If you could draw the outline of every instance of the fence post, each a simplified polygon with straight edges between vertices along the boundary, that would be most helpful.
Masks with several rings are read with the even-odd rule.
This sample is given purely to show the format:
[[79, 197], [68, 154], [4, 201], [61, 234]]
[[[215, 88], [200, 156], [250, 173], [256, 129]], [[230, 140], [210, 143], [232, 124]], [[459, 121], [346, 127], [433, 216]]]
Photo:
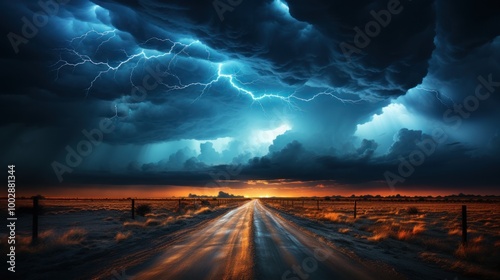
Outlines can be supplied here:
[[294, 206], [294, 201], [292, 199], [292, 209]]
[[304, 200], [302, 200], [302, 207], [304, 207]]
[[135, 199], [132, 199], [131, 202], [131, 211], [132, 219], [135, 219]]
[[357, 202], [355, 199], [354, 204], [354, 219], [356, 219], [356, 218], [357, 212], [356, 214], [357, 210], [356, 208], [357, 204]]
[[39, 201], [39, 197], [35, 196], [36, 197], [33, 197], [33, 210], [32, 228], [32, 242], [35, 243], [38, 239], [38, 223]]
[[178, 208], [180, 211], [181, 207], [181, 199], [179, 199], [178, 202]]
[[317, 210], [320, 210], [319, 205], [319, 200], [317, 200]]
[[462, 205], [462, 243], [465, 247], [467, 244], [467, 214], [466, 205]]

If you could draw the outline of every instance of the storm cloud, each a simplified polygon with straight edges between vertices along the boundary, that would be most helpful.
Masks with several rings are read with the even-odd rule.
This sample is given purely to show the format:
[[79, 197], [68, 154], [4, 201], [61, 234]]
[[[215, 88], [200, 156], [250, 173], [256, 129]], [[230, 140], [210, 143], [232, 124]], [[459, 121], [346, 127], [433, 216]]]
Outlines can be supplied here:
[[[235, 188], [253, 180], [275, 180], [385, 186], [387, 171], [402, 177], [398, 185], [444, 188], [481, 186], [492, 191], [498, 189], [500, 179], [494, 175], [499, 162], [500, 86], [500, 7], [493, 1], [389, 1], [267, 0], [245, 1], [221, 10], [216, 1], [107, 0], [103, 1], [23, 1], [0, 3], [3, 13], [1, 56], [3, 85], [0, 91], [2, 164], [16, 164], [29, 185], [102, 184], [186, 185], [210, 186], [224, 178]], [[436, 145], [410, 176], [402, 176], [398, 170], [402, 159], [408, 160], [423, 141], [431, 141]], [[104, 120], [109, 126], [109, 131], [103, 131], [100, 126]], [[239, 172], [228, 172], [227, 167], [236, 167]], [[436, 141], [437, 131], [443, 137]]]

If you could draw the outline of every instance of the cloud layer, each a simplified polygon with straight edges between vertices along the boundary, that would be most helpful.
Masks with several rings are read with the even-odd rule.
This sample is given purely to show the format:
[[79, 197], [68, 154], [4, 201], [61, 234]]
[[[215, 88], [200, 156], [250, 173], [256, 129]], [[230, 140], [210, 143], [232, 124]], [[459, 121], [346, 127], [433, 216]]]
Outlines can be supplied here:
[[[342, 184], [387, 186], [387, 171], [401, 177], [397, 184], [429, 188], [479, 185], [495, 190], [500, 183], [493, 173], [499, 162], [498, 127], [499, 82], [500, 12], [495, 1], [400, 1], [347, 3], [343, 1], [268, 0], [244, 1], [220, 13], [211, 1], [69, 1], [65, 4], [43, 6], [31, 1], [4, 2], [0, 6], [6, 11], [1, 54], [3, 82], [0, 99], [3, 164], [16, 163], [30, 185], [56, 184], [62, 176], [64, 183], [148, 184], [218, 186], [217, 181], [225, 180], [235, 188], [254, 180], [280, 180]], [[410, 160], [426, 141], [435, 142], [435, 148], [409, 176], [400, 175], [401, 158]], [[109, 121], [110, 129], [92, 142], [87, 133], [99, 129], [102, 121]], [[81, 158], [78, 164], [68, 165], [69, 150], [74, 150]], [[85, 150], [81, 141], [89, 141], [92, 151]], [[226, 170], [238, 165], [238, 172]], [[54, 172], [54, 161], [61, 164]]]

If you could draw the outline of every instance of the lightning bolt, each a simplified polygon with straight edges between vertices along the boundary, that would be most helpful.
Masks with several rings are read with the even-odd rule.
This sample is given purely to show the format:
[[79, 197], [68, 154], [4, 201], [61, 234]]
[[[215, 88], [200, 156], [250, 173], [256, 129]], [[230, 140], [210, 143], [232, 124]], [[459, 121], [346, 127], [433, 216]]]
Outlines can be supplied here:
[[417, 89], [422, 90], [433, 93], [435, 94], [435, 98], [443, 105], [446, 107], [450, 108], [451, 106], [445, 103], [441, 97], [442, 96], [443, 96], [454, 104], [455, 104], [454, 100], [452, 99], [448, 96], [435, 89], [426, 88], [421, 86], [419, 86], [414, 89]]
[[[165, 92], [183, 90], [190, 88], [199, 88], [199, 95], [194, 99], [193, 103], [199, 100], [215, 84], [224, 81], [236, 91], [249, 97], [253, 102], [257, 102], [263, 108], [262, 101], [269, 99], [273, 99], [281, 101], [298, 110], [297, 102], [310, 102], [321, 96], [328, 96], [342, 103], [355, 104], [369, 100], [359, 97], [355, 99], [342, 98], [338, 95], [348, 93], [338, 89], [327, 89], [308, 97], [299, 97], [298, 93], [304, 86], [298, 88], [290, 94], [266, 93], [260, 94], [248, 89], [249, 85], [256, 84], [258, 80], [243, 82], [238, 77], [238, 73], [229, 74], [224, 72], [224, 63], [214, 63], [210, 61], [211, 53], [210, 49], [197, 40], [185, 43], [165, 38], [152, 37], [141, 43], [135, 53], [128, 54], [125, 49], [121, 49], [124, 55], [124, 59], [113, 62], [96, 58], [108, 44], [117, 39], [119, 31], [115, 29], [99, 31], [93, 29], [68, 41], [69, 47], [58, 49], [60, 51], [59, 60], [52, 66], [56, 73], [56, 81], [60, 77], [60, 72], [68, 68], [73, 71], [79, 67], [93, 67], [98, 69], [92, 77], [85, 91], [86, 98], [90, 94], [99, 79], [109, 73], [114, 73], [114, 78], [118, 72], [126, 69], [130, 70], [129, 80], [133, 88], [140, 89], [133, 81], [134, 74], [139, 65], [147, 60], [167, 59], [166, 69], [162, 74], [166, 77], [171, 77], [175, 82], [158, 81], [165, 88]], [[213, 64], [214, 72], [208, 80], [188, 83], [183, 83], [182, 79], [174, 73], [179, 56], [184, 56], [190, 58], [189, 49], [196, 45], [204, 48], [207, 57], [203, 59]], [[146, 49], [149, 43], [158, 43], [167, 45], [167, 51], [162, 52]], [[94, 51], [82, 50], [85, 41], [99, 42]], [[119, 117], [115, 106], [115, 117]]]
[[233, 89], [250, 97], [253, 102], [257, 102], [263, 108], [261, 101], [268, 99], [275, 99], [283, 101], [291, 107], [296, 109], [300, 109], [293, 101], [311, 102], [312, 101], [320, 96], [329, 96], [345, 104], [346, 103], [355, 104], [366, 100], [360, 99], [345, 99], [335, 95], [334, 90], [328, 90], [317, 93], [311, 97], [307, 98], [304, 98], [296, 96], [298, 90], [294, 91], [292, 94], [284, 96], [279, 94], [267, 93], [258, 95], [252, 91], [245, 88], [239, 85], [247, 85], [255, 83], [255, 81], [245, 83], [240, 81], [235, 74], [227, 74], [223, 73], [223, 63], [219, 63], [217, 67], [217, 73], [216, 78], [207, 83], [194, 83], [184, 86], [185, 87], [196, 85], [203, 86], [203, 89], [198, 97], [192, 102], [195, 102], [202, 97], [205, 92], [214, 84], [223, 79], [227, 80]]
[[118, 109], [116, 104], [114, 104], [115, 114], [115, 115], [109, 118], [106, 119], [112, 120], [116, 118], [118, 118]]
[[[100, 32], [91, 30], [80, 36], [74, 38], [69, 41], [71, 47], [59, 49], [61, 51], [75, 60], [76, 61], [71, 61], [62, 58], [62, 53], [59, 59], [54, 65], [56, 73], [56, 81], [59, 77], [61, 71], [67, 67], [74, 69], [79, 66], [90, 65], [105, 68], [97, 72], [92, 79], [85, 91], [87, 97], [94, 85], [104, 74], [112, 72], [116, 73], [120, 69], [125, 67], [128, 65], [132, 65], [132, 69], [130, 79], [132, 83], [132, 76], [135, 70], [142, 60], [146, 60], [157, 59], [172, 56], [168, 65], [168, 70], [170, 70], [172, 62], [177, 58], [180, 53], [186, 53], [186, 49], [200, 42], [196, 40], [188, 44], [177, 42], [167, 39], [151, 38], [141, 44], [144, 45], [153, 40], [159, 40], [162, 42], [171, 44], [170, 49], [166, 52], [161, 53], [154, 55], [148, 55], [145, 49], [142, 49], [138, 52], [134, 54], [128, 54], [124, 49], [120, 50], [125, 54], [125, 59], [114, 64], [108, 61], [100, 61], [88, 55], [77, 50], [80, 44], [94, 34], [98, 36], [96, 40], [98, 40], [110, 34], [112, 35], [107, 38], [102, 40], [95, 50], [94, 54], [97, 54], [103, 46], [117, 36], [117, 29]], [[73, 46], [75, 42], [78, 42], [77, 47]], [[176, 51], [179, 47], [181, 50]]]

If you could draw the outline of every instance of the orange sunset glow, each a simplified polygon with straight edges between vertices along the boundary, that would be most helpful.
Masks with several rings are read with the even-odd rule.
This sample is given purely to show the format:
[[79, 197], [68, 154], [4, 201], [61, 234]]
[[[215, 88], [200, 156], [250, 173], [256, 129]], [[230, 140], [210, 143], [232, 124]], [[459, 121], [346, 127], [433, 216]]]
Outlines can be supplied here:
[[[355, 189], [349, 186], [325, 186], [321, 185], [313, 186], [301, 186], [302, 182], [290, 184], [272, 184], [274, 185], [252, 183], [243, 185], [241, 188], [230, 188], [226, 187], [214, 188], [199, 187], [177, 186], [161, 186], [157, 185], [137, 186], [132, 185], [118, 186], [88, 186], [81, 188], [73, 186], [69, 186], [63, 189], [54, 189], [48, 188], [44, 191], [44, 195], [48, 197], [93, 198], [125, 198], [129, 197], [146, 198], [157, 198], [186, 197], [190, 194], [194, 194], [202, 196], [216, 196], [221, 191], [244, 197], [304, 197], [349, 196], [353, 195], [357, 196], [366, 195], [370, 195], [393, 196], [397, 194], [408, 196], [443, 196], [461, 193], [467, 193], [468, 189], [457, 189], [452, 191], [444, 189], [429, 190], [425, 188], [422, 191], [417, 188], [402, 188], [394, 191], [386, 188], [382, 188], [375, 190], [369, 187], [365, 188]], [[497, 194], [488, 190], [479, 190], [475, 190], [475, 194], [484, 195]], [[21, 196], [30, 196], [38, 194], [28, 189], [20, 193]]]

